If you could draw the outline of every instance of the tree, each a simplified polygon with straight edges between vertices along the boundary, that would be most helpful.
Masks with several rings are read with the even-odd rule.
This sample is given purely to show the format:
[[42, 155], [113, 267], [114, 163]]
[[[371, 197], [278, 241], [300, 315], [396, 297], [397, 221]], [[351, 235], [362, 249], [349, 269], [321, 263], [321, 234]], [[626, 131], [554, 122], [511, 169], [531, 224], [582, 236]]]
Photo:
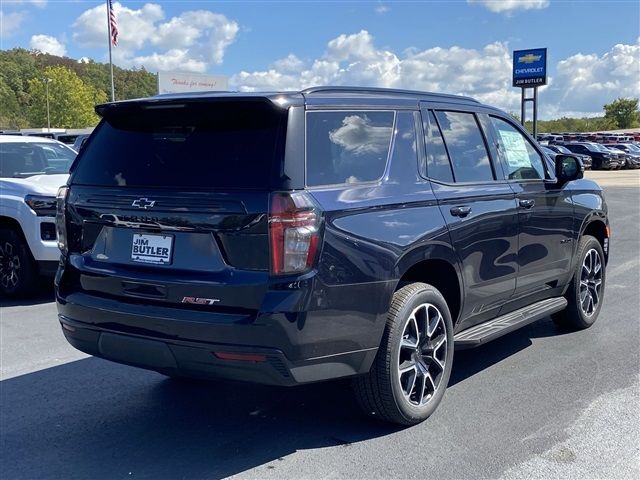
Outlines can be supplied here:
[[605, 118], [612, 120], [620, 129], [624, 129], [632, 127], [638, 123], [638, 106], [639, 100], [630, 98], [629, 99], [619, 98], [609, 104], [604, 105], [605, 114]]
[[48, 83], [51, 126], [57, 128], [82, 128], [97, 125], [98, 118], [94, 111], [94, 106], [99, 103], [107, 102], [107, 98], [104, 92], [84, 83], [78, 75], [68, 68], [61, 66], [50, 66], [43, 69], [40, 76], [31, 78], [28, 82], [28, 91], [30, 98], [28, 114], [31, 125], [38, 126], [46, 126], [47, 122], [46, 99], [47, 101], [45, 79], [49, 79]]

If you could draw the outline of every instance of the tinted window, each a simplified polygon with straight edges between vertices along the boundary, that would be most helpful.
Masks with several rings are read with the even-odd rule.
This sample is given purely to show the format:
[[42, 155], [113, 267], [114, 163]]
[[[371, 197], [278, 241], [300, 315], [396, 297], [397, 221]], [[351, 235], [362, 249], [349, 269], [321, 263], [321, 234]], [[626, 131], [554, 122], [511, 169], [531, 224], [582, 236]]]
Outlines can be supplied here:
[[307, 185], [312, 186], [364, 182], [378, 180], [383, 174], [386, 166], [394, 120], [394, 112], [333, 111], [331, 112], [307, 112]]
[[166, 186], [184, 188], [248, 188], [253, 189], [270, 188], [279, 173], [282, 155], [283, 133], [286, 113], [264, 102], [204, 102], [202, 103], [170, 104], [147, 107], [125, 105], [115, 113], [107, 112], [106, 117], [81, 153], [74, 171], [73, 183], [80, 184], [114, 186]]
[[56, 143], [26, 143], [4, 143], [0, 144], [0, 177], [26, 177], [38, 174], [56, 174], [67, 173], [76, 155], [73, 150], [63, 145]]
[[441, 133], [437, 124], [434, 114], [430, 111], [428, 115], [428, 120], [425, 124], [426, 145], [427, 151], [427, 177], [446, 182], [453, 182], [453, 178], [451, 166]]
[[476, 182], [493, 180], [494, 178], [488, 154], [478, 125], [474, 115], [470, 113], [437, 111], [436, 115], [453, 167], [453, 171], [456, 182]]
[[508, 178], [516, 180], [525, 179], [545, 179], [545, 171], [541, 155], [537, 152], [525, 136], [511, 124], [501, 119], [491, 116], [491, 120], [497, 133], [499, 149], [506, 165]]
[[568, 145], [567, 147], [570, 151], [579, 153], [583, 153], [587, 151], [588, 151], [586, 147], [582, 145]]

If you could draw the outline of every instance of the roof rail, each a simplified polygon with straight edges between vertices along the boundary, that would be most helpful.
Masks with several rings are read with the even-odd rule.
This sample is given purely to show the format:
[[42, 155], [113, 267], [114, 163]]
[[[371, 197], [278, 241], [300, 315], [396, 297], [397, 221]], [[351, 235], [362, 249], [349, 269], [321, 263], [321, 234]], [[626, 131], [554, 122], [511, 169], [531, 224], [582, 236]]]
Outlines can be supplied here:
[[479, 103], [476, 99], [467, 96], [438, 93], [412, 90], [388, 88], [372, 87], [344, 86], [317, 86], [315, 87], [310, 87], [301, 91], [302, 94], [309, 94], [325, 92], [348, 93], [389, 93], [405, 95], [418, 96], [430, 95], [440, 97], [456, 99], [462, 99], [474, 102]]

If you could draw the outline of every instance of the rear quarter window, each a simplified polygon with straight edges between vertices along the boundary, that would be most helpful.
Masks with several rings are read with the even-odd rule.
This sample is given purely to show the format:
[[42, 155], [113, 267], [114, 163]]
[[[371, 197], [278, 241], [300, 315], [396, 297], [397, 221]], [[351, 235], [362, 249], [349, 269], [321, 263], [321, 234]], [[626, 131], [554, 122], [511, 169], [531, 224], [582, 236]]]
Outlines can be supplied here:
[[320, 111], [306, 113], [306, 182], [308, 186], [334, 185], [375, 181], [382, 177], [386, 167], [396, 113], [392, 111]]

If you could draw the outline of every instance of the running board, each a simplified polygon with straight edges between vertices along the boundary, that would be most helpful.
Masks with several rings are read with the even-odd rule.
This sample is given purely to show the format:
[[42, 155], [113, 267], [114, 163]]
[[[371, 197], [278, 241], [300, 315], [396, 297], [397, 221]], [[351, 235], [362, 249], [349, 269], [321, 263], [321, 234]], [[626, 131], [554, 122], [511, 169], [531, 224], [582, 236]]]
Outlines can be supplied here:
[[567, 300], [563, 297], [558, 297], [541, 301], [498, 317], [494, 319], [477, 325], [462, 331], [454, 336], [455, 348], [458, 349], [473, 348], [481, 345], [561, 310], [567, 306]]

